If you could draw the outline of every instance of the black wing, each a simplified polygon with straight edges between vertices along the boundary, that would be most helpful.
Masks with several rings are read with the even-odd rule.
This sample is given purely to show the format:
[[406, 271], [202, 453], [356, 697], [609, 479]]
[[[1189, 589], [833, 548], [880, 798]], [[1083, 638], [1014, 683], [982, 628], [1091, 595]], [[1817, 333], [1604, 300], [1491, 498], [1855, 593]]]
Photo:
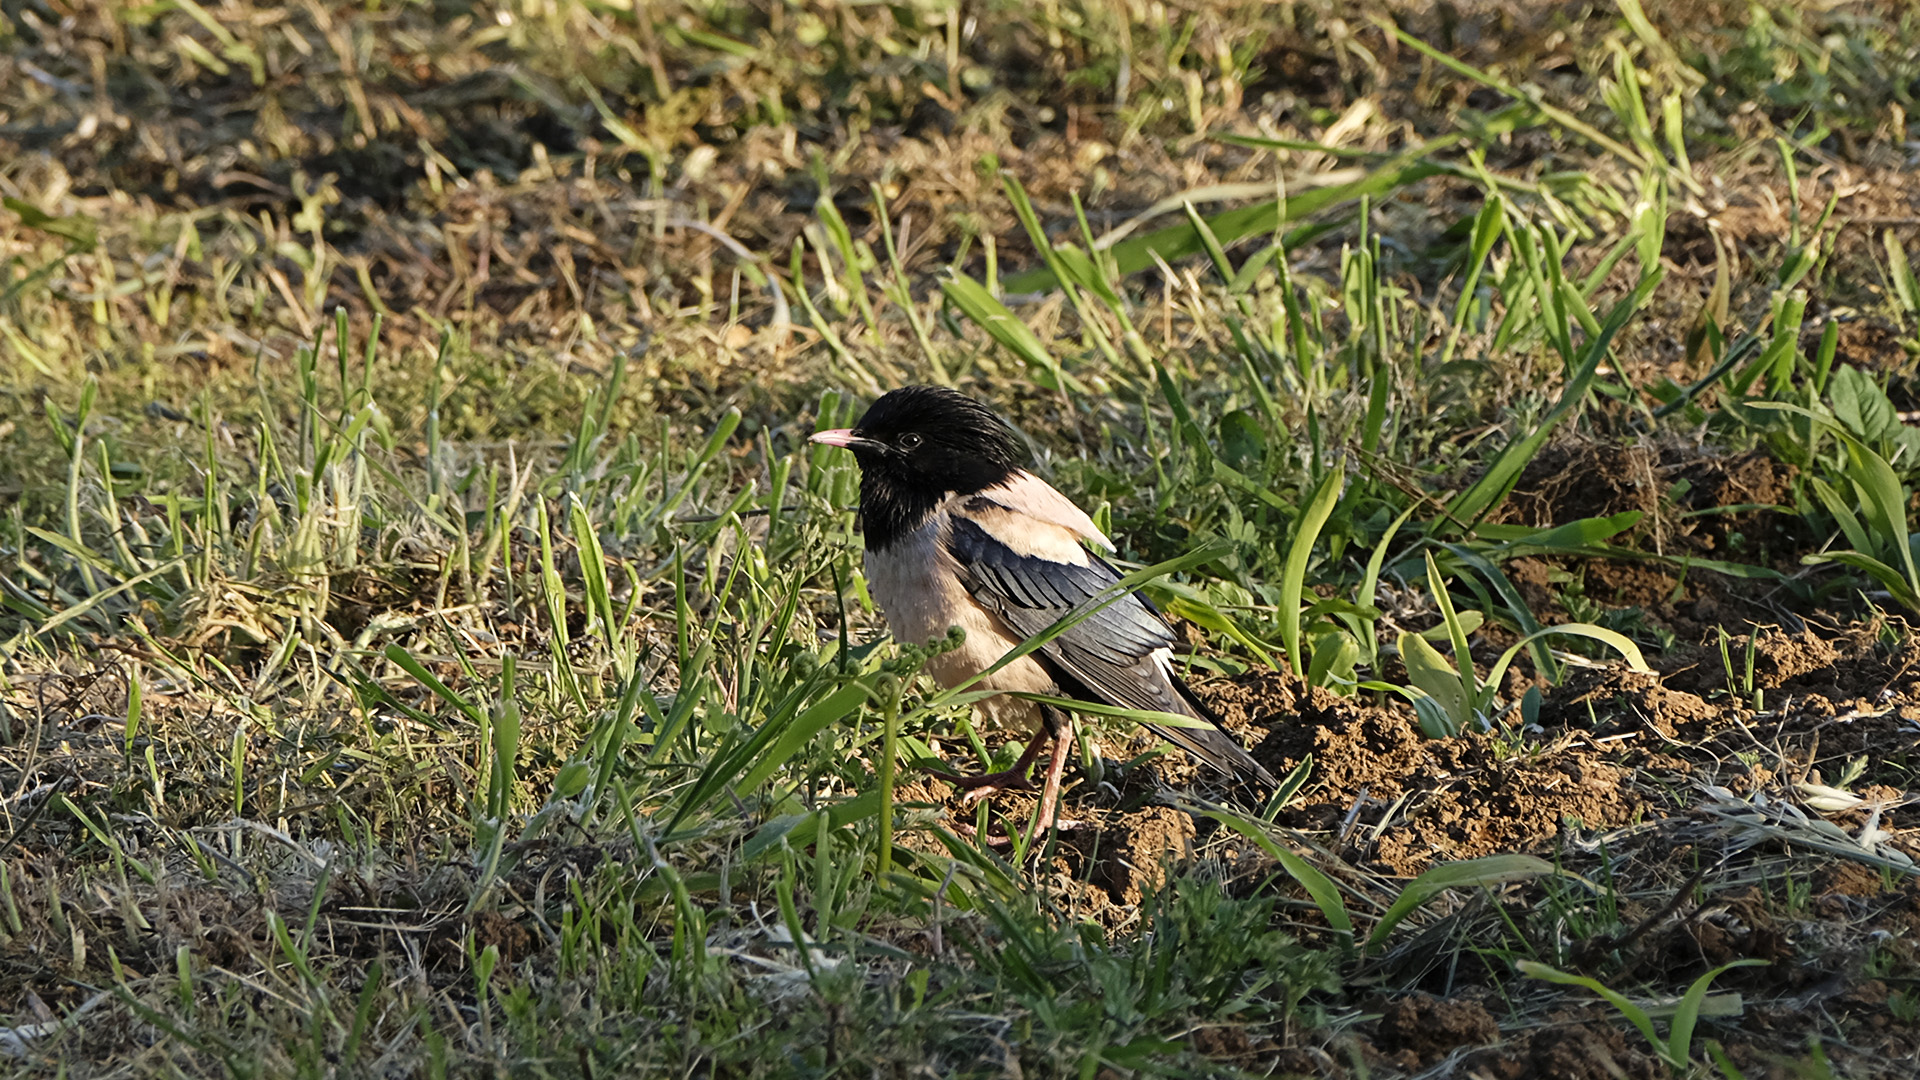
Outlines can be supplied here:
[[[1224, 772], [1274, 785], [1276, 781], [1160, 663], [1154, 653], [1175, 643], [1173, 632], [1145, 600], [1136, 594], [1115, 600], [1046, 643], [1037, 653], [1067, 695], [1115, 706], [1175, 713], [1209, 721], [1211, 728], [1192, 728], [1146, 724], [1147, 729]], [[970, 517], [954, 514], [947, 549], [959, 564], [968, 593], [1024, 638], [1037, 635], [1084, 602], [1109, 590], [1122, 577], [1112, 566], [1094, 556], [1084, 566], [1017, 552]]]

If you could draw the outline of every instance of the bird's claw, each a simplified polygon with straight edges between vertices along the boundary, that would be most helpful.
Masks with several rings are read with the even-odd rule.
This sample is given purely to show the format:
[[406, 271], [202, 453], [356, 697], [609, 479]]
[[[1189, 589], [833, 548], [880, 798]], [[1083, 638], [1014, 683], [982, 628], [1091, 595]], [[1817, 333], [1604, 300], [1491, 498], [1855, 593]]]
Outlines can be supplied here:
[[970, 806], [1001, 792], [1020, 791], [1031, 791], [1037, 788], [1031, 781], [1020, 780], [1015, 782], [980, 784], [971, 786], [961, 798], [961, 805]]

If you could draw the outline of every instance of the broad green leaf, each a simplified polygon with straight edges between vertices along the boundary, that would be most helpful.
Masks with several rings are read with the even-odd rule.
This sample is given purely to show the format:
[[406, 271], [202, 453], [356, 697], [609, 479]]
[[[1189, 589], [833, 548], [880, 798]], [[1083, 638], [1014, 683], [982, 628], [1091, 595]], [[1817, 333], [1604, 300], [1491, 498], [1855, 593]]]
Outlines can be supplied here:
[[1302, 760], [1280, 783], [1269, 798], [1262, 813], [1262, 820], [1270, 824], [1281, 809], [1285, 808], [1305, 785], [1311, 777], [1314, 764], [1313, 754], [1306, 754]]
[[[1274, 200], [1210, 216], [1205, 221], [1221, 244], [1231, 244], [1247, 237], [1269, 235], [1282, 223], [1298, 221], [1335, 205], [1368, 196], [1376, 197], [1435, 175], [1455, 171], [1453, 167], [1425, 156], [1455, 140], [1451, 137], [1421, 146], [1384, 164], [1359, 181], [1306, 191], [1282, 201]], [[1120, 274], [1128, 275], [1154, 266], [1156, 257], [1168, 261], [1203, 252], [1206, 244], [1190, 222], [1154, 231], [1115, 245], [1108, 250]], [[1040, 292], [1056, 287], [1058, 281], [1051, 269], [1043, 266], [1008, 279], [1003, 283], [1006, 293]]]
[[[1028, 326], [978, 282], [964, 274], [956, 273], [940, 282], [943, 293], [971, 320], [997, 342], [1035, 369], [1036, 380], [1049, 390], [1058, 390], [1070, 384], [1058, 362]], [[1085, 389], [1074, 382], [1075, 389]]]
[[[684, 819], [727, 787], [744, 794], [757, 788], [780, 766], [825, 727], [855, 711], [873, 691], [865, 682], [850, 682], [796, 715], [799, 701], [811, 692], [811, 683], [795, 687], [782, 702], [769, 710], [769, 718], [744, 741], [734, 741], [715, 751], [683, 794], [665, 832], [672, 834]], [[683, 690], [675, 704], [675, 715], [656, 732], [656, 754], [688, 719], [681, 713], [692, 708], [681, 703], [690, 696]]]
[[1234, 468], [1243, 470], [1265, 460], [1267, 447], [1264, 433], [1256, 419], [1244, 409], [1234, 409], [1222, 415], [1218, 423], [1222, 459]]
[[1307, 667], [1301, 649], [1301, 628], [1300, 603], [1305, 587], [1305, 577], [1313, 546], [1336, 505], [1344, 483], [1344, 469], [1336, 466], [1324, 476], [1302, 512], [1289, 547], [1282, 573], [1278, 603], [1280, 626], [1283, 647], [1295, 674], [1304, 677]]
[[1361, 657], [1361, 648], [1352, 636], [1342, 630], [1313, 635], [1311, 642], [1311, 658], [1306, 679], [1310, 686], [1327, 686], [1334, 682], [1351, 685], [1355, 680], [1357, 666]]
[[1896, 409], [1873, 377], [1855, 366], [1847, 365], [1839, 368], [1831, 374], [1828, 393], [1834, 414], [1858, 439], [1877, 442], [1901, 428]]
[[1398, 688], [1413, 696], [1411, 703], [1415, 711], [1418, 725], [1423, 735], [1432, 739], [1447, 739], [1459, 735], [1462, 729], [1462, 723], [1444, 708], [1437, 699], [1412, 690]]
[[1552, 864], [1533, 856], [1518, 853], [1488, 856], [1440, 865], [1424, 872], [1404, 887], [1367, 939], [1367, 946], [1371, 947], [1383, 941], [1401, 920], [1447, 889], [1495, 886], [1559, 873]]
[[1459, 671], [1419, 634], [1404, 632], [1399, 637], [1399, 649], [1411, 682], [1439, 705], [1452, 722], [1452, 730], [1457, 733], [1473, 722], [1475, 715], [1469, 692], [1461, 683]]
[[1708, 570], [1733, 578], [1776, 582], [1786, 580], [1788, 575], [1772, 568], [1721, 560], [1706, 559], [1689, 556], [1669, 556], [1663, 561], [1682, 568], [1696, 568]]

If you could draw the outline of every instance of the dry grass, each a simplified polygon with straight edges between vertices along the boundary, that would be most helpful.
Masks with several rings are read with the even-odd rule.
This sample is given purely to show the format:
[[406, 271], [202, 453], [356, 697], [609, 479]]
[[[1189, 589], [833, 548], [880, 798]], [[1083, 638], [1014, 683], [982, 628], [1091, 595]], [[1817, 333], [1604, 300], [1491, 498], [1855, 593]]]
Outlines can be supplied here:
[[[1916, 994], [1907, 831], [1911, 645], [1875, 581], [1798, 561], [1850, 542], [1814, 484], [1846, 485], [1843, 444], [1752, 407], [1759, 400], [1838, 410], [1824, 372], [1855, 366], [1909, 414], [1918, 313], [1893, 251], [1920, 236], [1912, 185], [1920, 27], [1904, 5], [1652, 5], [1643, 26], [1610, 10], [1505, 4], [851, 4], [505, 3], [122, 5], [74, 1], [0, 8], [0, 935], [0, 1049], [19, 1073], [75, 1075], [1440, 1075], [1674, 1071], [1585, 993], [1515, 976], [1518, 959], [1577, 969], [1644, 1001], [1733, 958], [1774, 962], [1722, 977], [1732, 999], [1672, 1065], [1705, 1076], [1711, 1036], [1743, 1075], [1911, 1075]], [[1150, 589], [1192, 628], [1195, 670], [1265, 686], [1245, 711], [1264, 760], [1322, 769], [1267, 816], [1308, 869], [1284, 873], [1246, 836], [1168, 807], [1247, 799], [1098, 727], [1075, 808], [1098, 826], [1024, 862], [963, 838], [942, 786], [907, 774], [883, 845], [876, 767], [885, 714], [899, 704], [906, 756], [965, 757], [969, 744], [872, 632], [850, 521], [852, 469], [802, 440], [883, 386], [938, 377], [990, 397], [1042, 446], [1046, 470], [1147, 563], [1230, 545]], [[1450, 561], [1454, 601], [1488, 617], [1475, 649], [1510, 645], [1534, 616], [1590, 619], [1662, 647], [1671, 694], [1530, 668], [1500, 700], [1544, 686], [1534, 725], [1425, 744], [1400, 699], [1261, 681], [1296, 613], [1279, 610], [1298, 510], [1335, 467], [1349, 484], [1301, 569], [1310, 596], [1351, 598], [1375, 546], [1388, 549], [1380, 591], [1306, 619], [1313, 651], [1392, 642], [1439, 617], [1420, 560], [1451, 542], [1506, 568], [1512, 595]], [[1135, 239], [1188, 217], [1372, 180], [1378, 189], [1280, 229], [1213, 218], [1223, 250], [1117, 273], [1118, 246], [1072, 287], [1002, 292], [1039, 353], [1015, 351], [942, 283], [999, 283], [1122, 228]], [[1474, 532], [1457, 515], [1510, 442], [1541, 425], [1609, 311], [1644, 285], [1547, 462], [1634, 448], [1650, 478], [1526, 473], [1521, 498]], [[1297, 886], [1323, 873], [1366, 932], [1427, 865], [1526, 850], [1571, 871], [1439, 892], [1365, 956]], [[1828, 655], [1751, 623], [1868, 628]], [[1525, 532], [1630, 510], [1650, 520], [1604, 537]], [[1862, 435], [1906, 483], [1916, 463], [1892, 430]], [[1719, 463], [1767, 461], [1766, 509]], [[1491, 206], [1513, 229], [1476, 259], [1471, 226]], [[1392, 649], [1365, 654], [1359, 678], [1409, 681]], [[1427, 838], [1509, 817], [1504, 840]], [[1565, 801], [1587, 774], [1613, 778], [1590, 804]], [[1427, 144], [1421, 179], [1391, 156]], [[1565, 249], [1529, 265], [1520, 237]]]

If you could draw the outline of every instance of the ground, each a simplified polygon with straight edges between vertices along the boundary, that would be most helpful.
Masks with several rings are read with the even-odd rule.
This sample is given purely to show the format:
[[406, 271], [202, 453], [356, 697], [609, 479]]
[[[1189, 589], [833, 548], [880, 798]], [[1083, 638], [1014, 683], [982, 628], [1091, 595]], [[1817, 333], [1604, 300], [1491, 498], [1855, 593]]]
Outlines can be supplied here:
[[[0, 1063], [23, 1075], [444, 1076], [1120, 1076], [1908, 1078], [1920, 1070], [1920, 842], [1910, 825], [1920, 727], [1920, 574], [1912, 569], [1920, 243], [1920, 23], [1908, 4], [1530, 3], [660, 2], [159, 3], [0, 2]], [[1020, 791], [969, 804], [938, 773], [1007, 761], [1020, 747], [973, 735], [964, 702], [915, 677], [924, 644], [889, 639], [861, 576], [853, 463], [804, 439], [904, 381], [946, 382], [988, 400], [1034, 443], [1037, 471], [1092, 513], [1181, 635], [1180, 665], [1200, 697], [1283, 785], [1273, 793], [1209, 772], [1119, 719], [1084, 715], [1061, 829], [1033, 850], [1011, 843], [1036, 801]]]

